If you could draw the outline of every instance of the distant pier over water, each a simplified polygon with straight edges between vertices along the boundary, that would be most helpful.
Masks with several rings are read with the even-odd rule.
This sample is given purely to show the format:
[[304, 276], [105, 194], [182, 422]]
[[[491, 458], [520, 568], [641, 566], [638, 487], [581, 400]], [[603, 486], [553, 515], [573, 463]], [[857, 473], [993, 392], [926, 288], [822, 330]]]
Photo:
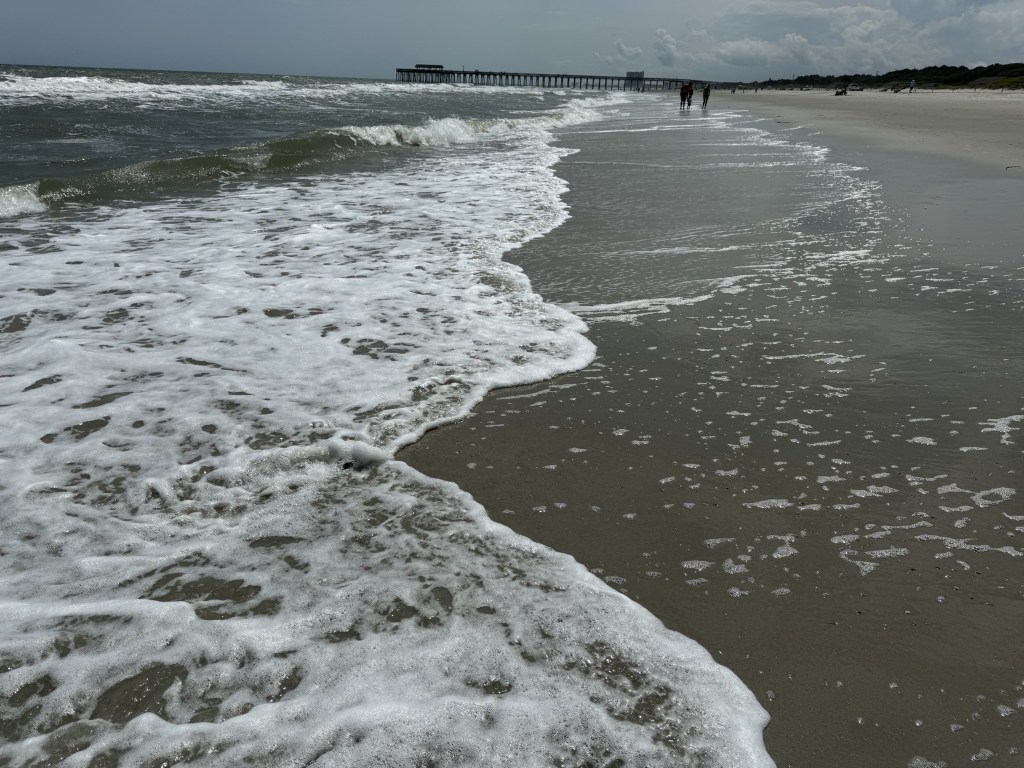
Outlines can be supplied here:
[[429, 83], [442, 83], [507, 86], [560, 87], [579, 89], [643, 91], [679, 89], [685, 80], [680, 78], [646, 77], [643, 71], [627, 72], [625, 76], [552, 73], [537, 73], [456, 69], [448, 69], [441, 65], [430, 65], [418, 64], [412, 68], [396, 68], [396, 80], [400, 82]]

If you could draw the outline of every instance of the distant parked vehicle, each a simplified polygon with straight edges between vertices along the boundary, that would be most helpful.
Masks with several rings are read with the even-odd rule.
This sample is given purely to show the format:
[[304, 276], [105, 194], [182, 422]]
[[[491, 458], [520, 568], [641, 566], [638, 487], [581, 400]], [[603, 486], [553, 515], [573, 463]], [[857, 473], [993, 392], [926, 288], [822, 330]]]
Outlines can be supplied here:
[[863, 91], [863, 87], [860, 84], [850, 83], [847, 88], [851, 91]]

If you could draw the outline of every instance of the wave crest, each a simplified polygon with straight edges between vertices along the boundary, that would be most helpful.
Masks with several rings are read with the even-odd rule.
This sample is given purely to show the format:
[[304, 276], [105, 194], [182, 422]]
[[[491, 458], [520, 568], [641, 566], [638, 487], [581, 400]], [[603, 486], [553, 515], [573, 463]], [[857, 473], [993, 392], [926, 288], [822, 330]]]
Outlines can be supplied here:
[[8, 219], [27, 214], [44, 212], [47, 207], [37, 194], [38, 186], [30, 184], [20, 185], [0, 188], [0, 219]]

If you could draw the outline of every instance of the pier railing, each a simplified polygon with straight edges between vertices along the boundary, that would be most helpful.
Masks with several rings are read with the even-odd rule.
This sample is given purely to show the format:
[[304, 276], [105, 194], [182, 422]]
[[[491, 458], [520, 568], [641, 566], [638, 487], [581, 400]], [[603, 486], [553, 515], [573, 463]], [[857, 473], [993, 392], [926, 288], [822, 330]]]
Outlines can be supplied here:
[[514, 72], [508, 71], [454, 70], [434, 66], [422, 67], [412, 68], [396, 68], [396, 80], [400, 82], [425, 83], [443, 83], [506, 86], [561, 87], [575, 89], [647, 91], [660, 90], [678, 90], [686, 80], [681, 78], [645, 77], [640, 73], [630, 73], [625, 76]]

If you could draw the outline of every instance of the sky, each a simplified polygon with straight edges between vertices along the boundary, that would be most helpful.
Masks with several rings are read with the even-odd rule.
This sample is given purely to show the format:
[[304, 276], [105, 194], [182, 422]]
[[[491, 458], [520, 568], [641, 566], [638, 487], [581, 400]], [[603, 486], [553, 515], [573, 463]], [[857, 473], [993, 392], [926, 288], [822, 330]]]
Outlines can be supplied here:
[[424, 63], [467, 69], [610, 75], [641, 69], [649, 76], [674, 76], [704, 80], [763, 80], [809, 74], [835, 75], [883, 72], [942, 64], [971, 66], [1024, 61], [1024, 0], [618, 0], [0, 0], [0, 63], [393, 78], [395, 68]]

